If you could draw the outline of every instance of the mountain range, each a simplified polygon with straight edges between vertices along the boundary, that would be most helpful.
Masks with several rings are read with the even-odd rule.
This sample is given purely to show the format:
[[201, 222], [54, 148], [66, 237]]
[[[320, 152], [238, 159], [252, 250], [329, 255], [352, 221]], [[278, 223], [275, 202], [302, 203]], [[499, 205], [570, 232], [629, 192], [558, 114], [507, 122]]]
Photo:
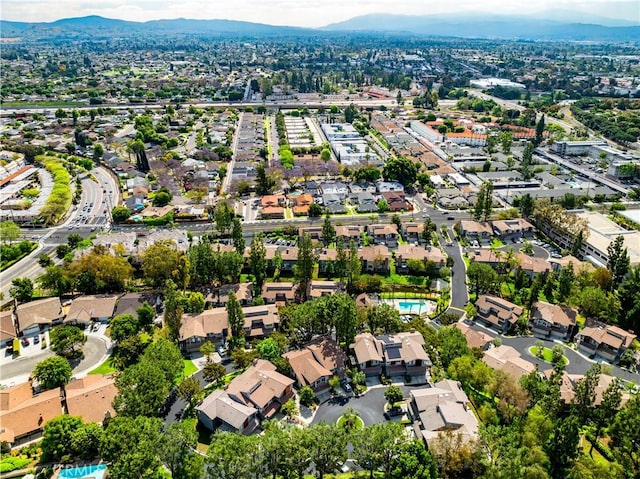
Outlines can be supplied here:
[[29, 23], [0, 20], [0, 36], [7, 38], [11, 37], [32, 38], [78, 37], [85, 36], [100, 38], [119, 36], [159, 34], [228, 35], [265, 35], [269, 36], [292, 35], [328, 35], [334, 32], [340, 33], [357, 32], [376, 33], [376, 32], [419, 35], [476, 38], [542, 40], [613, 41], [640, 41], [640, 19], [637, 23], [591, 15], [557, 11], [528, 16], [477, 14], [459, 14], [416, 16], [389, 14], [369, 14], [356, 17], [318, 29], [272, 25], [232, 20], [196, 20], [183, 18], [137, 22], [93, 16], [63, 19], [52, 22]]

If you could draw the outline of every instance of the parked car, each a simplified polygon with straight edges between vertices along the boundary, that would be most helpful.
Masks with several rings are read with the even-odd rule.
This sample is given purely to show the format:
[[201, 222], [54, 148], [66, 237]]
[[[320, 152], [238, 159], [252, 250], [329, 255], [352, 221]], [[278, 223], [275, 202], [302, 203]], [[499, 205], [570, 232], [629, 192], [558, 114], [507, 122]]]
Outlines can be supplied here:
[[22, 345], [25, 346], [29, 346], [29, 341], [27, 337], [23, 337], [21, 341]]
[[342, 384], [342, 386], [345, 391], [345, 392], [350, 393], [352, 392], [352, 388], [351, 386], [347, 381], [343, 381]]
[[40, 337], [39, 336], [35, 336], [34, 339], [34, 344], [39, 344], [40, 340]]
[[384, 413], [384, 415], [386, 419], [390, 419], [392, 417], [400, 416], [404, 414], [404, 410], [402, 408], [398, 407], [393, 407]]

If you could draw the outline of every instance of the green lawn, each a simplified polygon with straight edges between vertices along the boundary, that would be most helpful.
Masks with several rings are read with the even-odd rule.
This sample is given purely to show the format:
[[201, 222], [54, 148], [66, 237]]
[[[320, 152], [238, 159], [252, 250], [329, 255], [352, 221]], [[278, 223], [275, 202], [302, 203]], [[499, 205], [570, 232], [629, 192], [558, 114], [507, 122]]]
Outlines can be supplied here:
[[491, 243], [491, 247], [498, 248], [505, 246], [504, 242], [503, 242], [498, 238], [493, 238]]
[[[363, 420], [359, 417], [356, 417], [355, 420], [354, 425], [354, 429], [356, 430], [364, 428], [364, 424]], [[344, 427], [344, 424], [346, 420], [346, 416], [344, 415], [338, 419], [337, 424], [340, 427]]]
[[104, 361], [104, 362], [94, 369], [87, 374], [94, 375], [105, 375], [110, 374], [116, 372], [116, 368], [111, 364], [111, 357]]
[[[539, 349], [536, 345], [529, 348], [529, 352], [534, 356], [543, 359], [545, 362], [552, 363], [552, 351], [550, 348], [542, 347], [542, 358], [537, 354]], [[564, 355], [562, 361], [563, 361], [564, 365], [568, 364], [568, 360]]]
[[187, 377], [193, 374], [198, 371], [198, 369], [193, 362], [193, 361], [185, 359], [184, 362], [183, 377]]

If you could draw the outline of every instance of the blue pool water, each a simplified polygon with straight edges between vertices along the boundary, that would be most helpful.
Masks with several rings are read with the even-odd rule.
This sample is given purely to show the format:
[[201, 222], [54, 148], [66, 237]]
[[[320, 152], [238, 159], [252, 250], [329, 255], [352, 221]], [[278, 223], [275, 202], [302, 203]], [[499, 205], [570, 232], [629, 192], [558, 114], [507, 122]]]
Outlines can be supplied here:
[[431, 300], [409, 299], [394, 299], [385, 301], [396, 308], [400, 314], [429, 314], [436, 310], [436, 302]]
[[90, 478], [97, 479], [103, 479], [106, 471], [106, 465], [89, 465], [77, 467], [62, 469], [59, 476], [60, 479], [86, 479]]

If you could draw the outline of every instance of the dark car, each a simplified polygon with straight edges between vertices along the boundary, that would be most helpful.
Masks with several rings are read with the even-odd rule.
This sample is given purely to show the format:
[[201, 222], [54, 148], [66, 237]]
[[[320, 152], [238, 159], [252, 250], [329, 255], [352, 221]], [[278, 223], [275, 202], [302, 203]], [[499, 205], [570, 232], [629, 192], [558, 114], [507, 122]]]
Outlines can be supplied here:
[[34, 339], [34, 344], [38, 344], [40, 341], [40, 340], [39, 336], [35, 336]]
[[447, 216], [447, 220], [455, 220], [455, 217], [453, 216]]
[[27, 337], [23, 337], [21, 341], [22, 345], [25, 346], [29, 346], [29, 341]]
[[404, 414], [404, 412], [402, 408], [398, 407], [394, 407], [385, 412], [384, 415], [386, 419], [390, 419], [392, 417], [400, 416]]

